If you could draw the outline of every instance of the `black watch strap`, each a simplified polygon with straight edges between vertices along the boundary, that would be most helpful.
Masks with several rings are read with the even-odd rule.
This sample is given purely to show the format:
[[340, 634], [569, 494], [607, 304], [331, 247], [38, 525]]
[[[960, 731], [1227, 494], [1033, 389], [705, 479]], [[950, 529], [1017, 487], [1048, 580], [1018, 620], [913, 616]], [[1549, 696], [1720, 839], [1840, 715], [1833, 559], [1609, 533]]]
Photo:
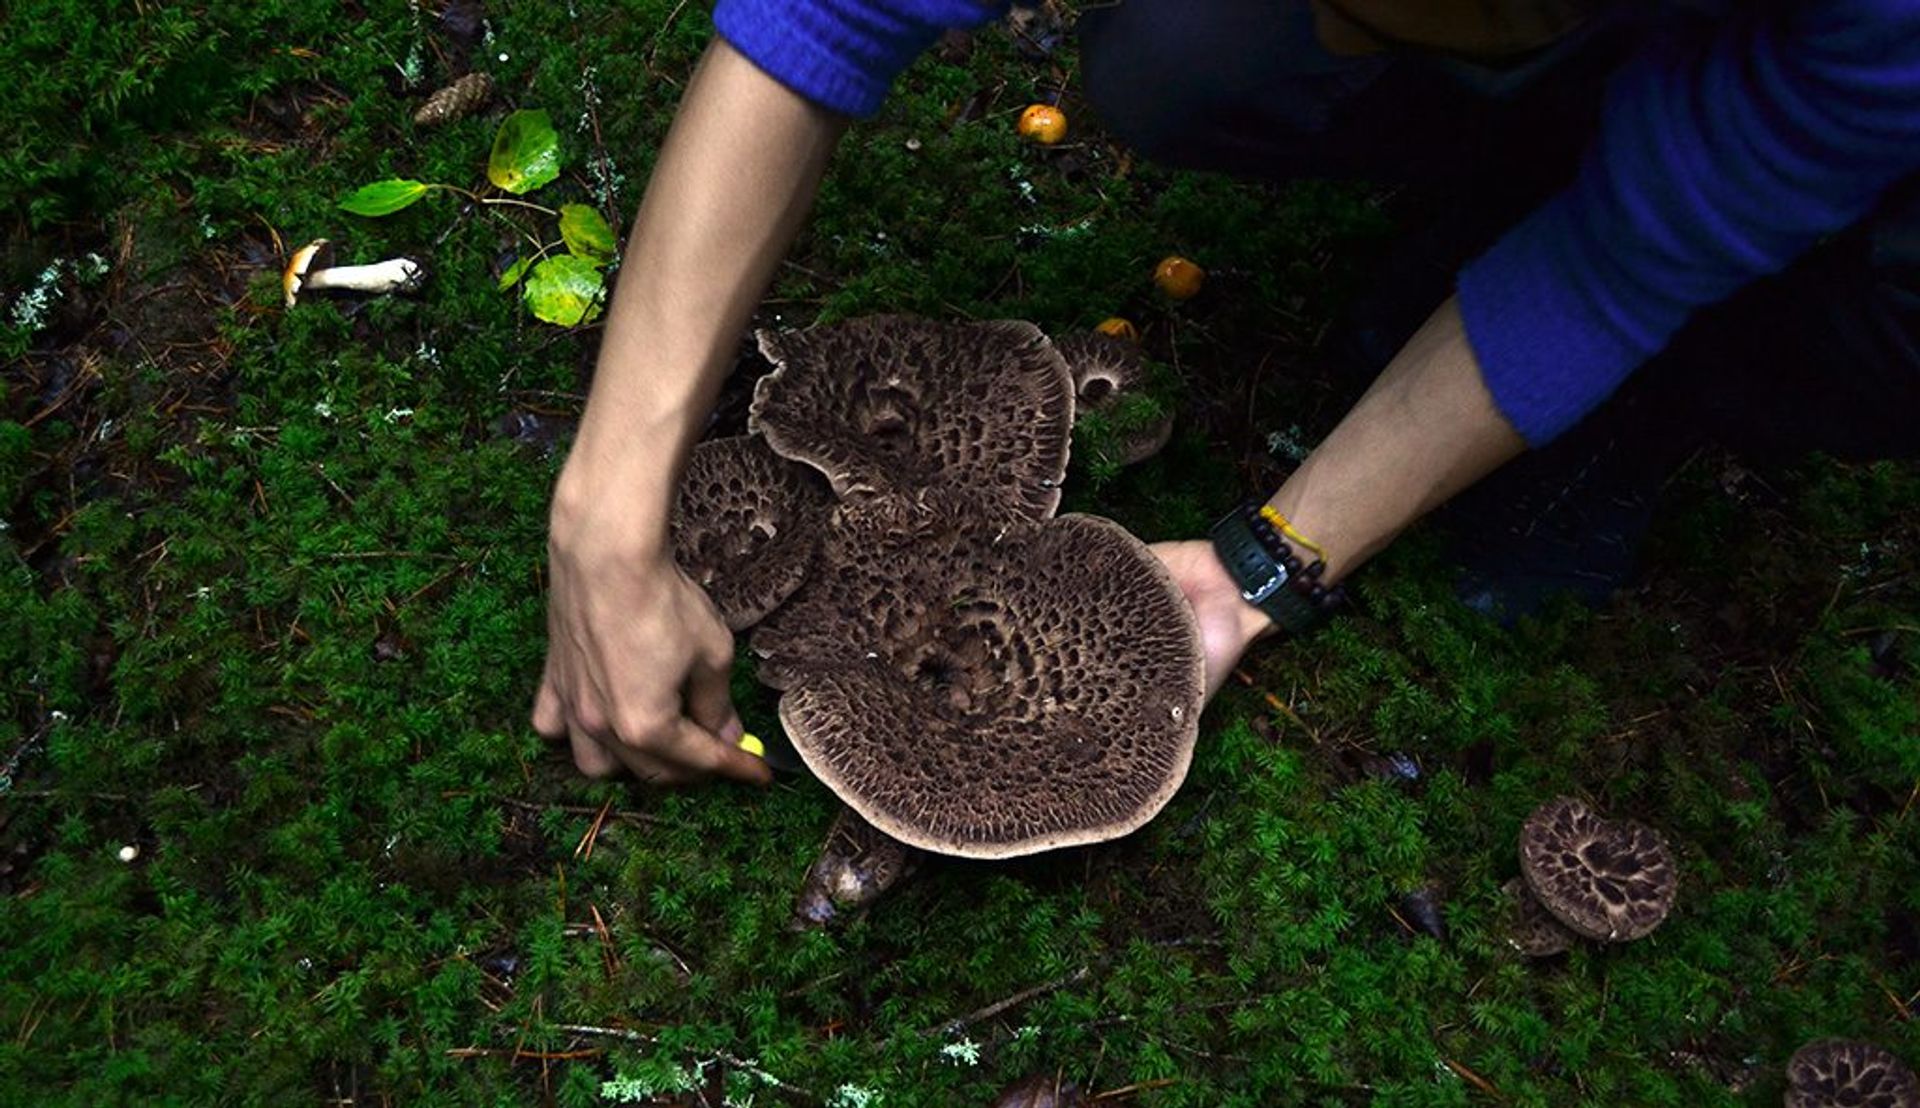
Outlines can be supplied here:
[[1242, 598], [1269, 616], [1288, 635], [1300, 634], [1319, 624], [1325, 616], [1319, 607], [1293, 587], [1288, 569], [1275, 558], [1255, 534], [1244, 510], [1237, 508], [1214, 525], [1210, 535], [1215, 552], [1240, 590]]

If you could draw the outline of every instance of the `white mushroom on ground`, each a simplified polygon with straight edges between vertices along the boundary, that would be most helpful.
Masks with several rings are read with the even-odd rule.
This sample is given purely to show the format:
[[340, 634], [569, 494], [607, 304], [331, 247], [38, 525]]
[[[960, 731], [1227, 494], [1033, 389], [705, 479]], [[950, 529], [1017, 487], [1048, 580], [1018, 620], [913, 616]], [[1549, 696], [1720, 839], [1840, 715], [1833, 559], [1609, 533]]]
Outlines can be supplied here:
[[283, 287], [286, 307], [293, 308], [301, 294], [312, 291], [335, 290], [377, 294], [413, 291], [424, 281], [425, 268], [418, 262], [406, 257], [398, 257], [367, 265], [329, 266], [333, 251], [329, 239], [315, 239], [295, 252], [283, 272]]

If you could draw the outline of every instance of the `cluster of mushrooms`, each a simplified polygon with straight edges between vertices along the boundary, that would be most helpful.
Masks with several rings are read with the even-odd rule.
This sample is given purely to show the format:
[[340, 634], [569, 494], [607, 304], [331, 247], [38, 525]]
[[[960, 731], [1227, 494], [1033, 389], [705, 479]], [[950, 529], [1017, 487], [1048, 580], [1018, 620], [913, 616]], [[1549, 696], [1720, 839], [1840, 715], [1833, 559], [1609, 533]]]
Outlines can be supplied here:
[[[756, 384], [747, 435], [704, 442], [692, 452], [672, 523], [675, 558], [736, 632], [748, 630], [760, 680], [779, 691], [782, 727], [804, 764], [847, 805], [802, 893], [796, 922], [821, 926], [868, 902], [916, 865], [917, 851], [992, 860], [1117, 838], [1148, 822], [1174, 794], [1190, 766], [1204, 691], [1200, 638], [1185, 598], [1152, 551], [1115, 523], [1089, 515], [1056, 516], [1077, 414], [1112, 406], [1144, 379], [1145, 361], [1131, 342], [1093, 333], [1055, 342], [1026, 322], [950, 323], [890, 315], [758, 336], [773, 370]], [[1128, 461], [1153, 453], [1171, 431], [1162, 424], [1121, 445]]]

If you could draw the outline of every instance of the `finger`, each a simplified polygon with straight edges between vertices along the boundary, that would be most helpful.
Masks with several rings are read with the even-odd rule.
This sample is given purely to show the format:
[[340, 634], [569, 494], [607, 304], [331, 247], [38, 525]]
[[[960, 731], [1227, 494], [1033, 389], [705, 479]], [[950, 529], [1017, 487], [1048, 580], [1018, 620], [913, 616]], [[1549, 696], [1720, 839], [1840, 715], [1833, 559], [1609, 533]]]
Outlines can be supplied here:
[[555, 740], [567, 737], [568, 731], [563, 703], [559, 695], [552, 673], [552, 664], [550, 660], [537, 692], [531, 715], [531, 723], [534, 729], [545, 738]]
[[719, 664], [696, 664], [689, 675], [686, 693], [687, 718], [729, 745], [735, 745], [745, 730], [732, 700], [730, 683], [732, 658], [729, 653]]
[[617, 776], [626, 766], [613, 750], [579, 728], [570, 728], [568, 735], [574, 764], [581, 773], [591, 778], [606, 779]]
[[690, 773], [647, 752], [616, 745], [608, 748], [641, 785], [664, 787], [690, 783], [699, 780], [701, 775]]
[[715, 774], [754, 784], [766, 784], [771, 782], [771, 771], [763, 760], [740, 749], [735, 743], [724, 740], [711, 731], [690, 720], [683, 720], [668, 742], [654, 745], [653, 752], [679, 769], [704, 775]]

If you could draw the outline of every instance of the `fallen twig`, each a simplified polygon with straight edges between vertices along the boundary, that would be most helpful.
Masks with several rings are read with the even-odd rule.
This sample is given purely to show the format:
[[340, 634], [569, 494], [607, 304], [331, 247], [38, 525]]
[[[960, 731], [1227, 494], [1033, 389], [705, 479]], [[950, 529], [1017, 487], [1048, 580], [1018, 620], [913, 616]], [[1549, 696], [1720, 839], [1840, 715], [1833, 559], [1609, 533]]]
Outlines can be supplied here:
[[1089, 967], [1083, 966], [1057, 979], [1022, 991], [960, 1017], [948, 1021], [923, 1033], [928, 1035], [939, 1034], [950, 1036], [976, 1023], [995, 1017], [1012, 1008], [1038, 997], [1083, 980], [1088, 976]]

